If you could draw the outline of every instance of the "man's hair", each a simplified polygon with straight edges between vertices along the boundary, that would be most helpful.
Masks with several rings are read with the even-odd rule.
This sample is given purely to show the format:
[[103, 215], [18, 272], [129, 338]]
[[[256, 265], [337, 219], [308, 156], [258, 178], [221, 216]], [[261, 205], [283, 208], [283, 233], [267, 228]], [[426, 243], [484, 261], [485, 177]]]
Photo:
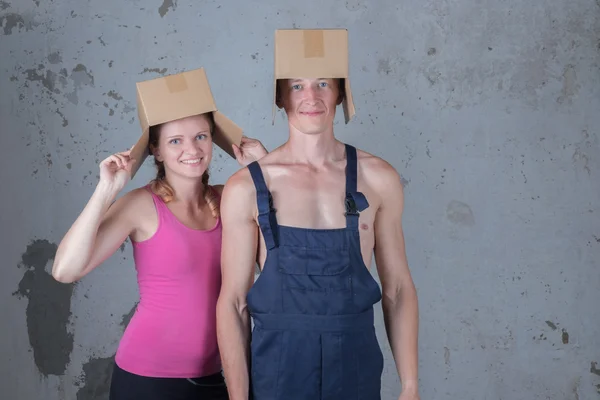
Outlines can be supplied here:
[[[175, 191], [166, 179], [166, 173], [164, 163], [159, 161], [154, 157], [155, 164], [157, 168], [157, 175], [151, 182], [151, 189], [156, 194], [166, 203], [172, 201], [175, 196]], [[202, 182], [204, 187], [204, 191], [203, 195], [215, 219], [220, 216], [219, 203], [213, 189], [209, 187], [209, 174], [208, 169], [202, 174]], [[154, 148], [158, 148], [159, 144], [160, 133], [163, 123], [149, 128], [149, 143], [150, 149]], [[215, 125], [213, 113], [209, 112], [201, 115], [206, 115], [209, 122], [211, 136], [213, 136]]]

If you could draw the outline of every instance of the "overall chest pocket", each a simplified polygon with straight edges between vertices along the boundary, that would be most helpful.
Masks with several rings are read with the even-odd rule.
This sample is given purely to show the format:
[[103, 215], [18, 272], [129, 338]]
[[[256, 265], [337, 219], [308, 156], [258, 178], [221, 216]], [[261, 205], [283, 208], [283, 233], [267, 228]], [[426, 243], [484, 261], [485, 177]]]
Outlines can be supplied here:
[[321, 249], [298, 247], [290, 247], [284, 246], [279, 249], [279, 271], [283, 277], [283, 284], [285, 288], [311, 292], [325, 292], [346, 291], [351, 289], [350, 262], [350, 256], [347, 248]]

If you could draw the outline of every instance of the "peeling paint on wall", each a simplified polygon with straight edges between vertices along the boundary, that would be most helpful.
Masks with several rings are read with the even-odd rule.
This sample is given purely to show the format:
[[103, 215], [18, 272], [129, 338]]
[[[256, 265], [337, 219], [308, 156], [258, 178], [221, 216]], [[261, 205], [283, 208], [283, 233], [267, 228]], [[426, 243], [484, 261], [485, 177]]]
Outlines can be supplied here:
[[60, 90], [55, 89], [55, 85], [57, 80], [58, 75], [54, 71], [46, 70], [44, 74], [38, 70], [46, 68], [42, 65], [37, 69], [27, 69], [23, 72], [26, 75], [25, 79], [32, 82], [38, 81], [49, 91], [53, 93], [60, 93]]
[[120, 325], [124, 330], [128, 326], [136, 311], [138, 306], [139, 302], [136, 302], [129, 312], [123, 315]]
[[[110, 383], [114, 365], [115, 355], [108, 357], [91, 357], [83, 366], [83, 371], [78, 380], [77, 386], [81, 388], [77, 391], [77, 400], [90, 400], [107, 399], [110, 391]], [[138, 303], [136, 302], [129, 312], [123, 315], [120, 325], [124, 331], [134, 315], [137, 308]]]
[[158, 12], [161, 17], [161, 18], [165, 16], [169, 10], [169, 8], [173, 10], [175, 10], [177, 5], [177, 0], [163, 0], [163, 4], [159, 7]]
[[70, 355], [73, 349], [73, 334], [68, 331], [71, 302], [74, 285], [59, 283], [46, 271], [46, 264], [54, 258], [57, 249], [57, 245], [46, 240], [33, 240], [27, 247], [23, 254], [19, 268], [27, 268], [17, 290], [12, 294], [18, 297], [27, 299], [26, 317], [29, 340], [33, 353], [34, 361], [40, 373], [45, 376], [52, 375], [63, 375], [70, 360]]
[[568, 344], [569, 342], [569, 335], [566, 329], [562, 329], [562, 333], [561, 337], [563, 345], [564, 344]]
[[110, 388], [110, 384], [114, 363], [114, 355], [113, 357], [99, 358], [92, 358], [83, 365], [83, 374], [79, 377], [80, 381], [79, 384], [80, 388], [77, 392], [76, 400], [89, 400], [108, 399]]
[[148, 68], [146, 67], [141, 73], [141, 74], [148, 73], [157, 73], [161, 75], [164, 75], [167, 71], [169, 69], [165, 68]]
[[[33, 21], [33, 19], [27, 17], [20, 14], [12, 13], [7, 13], [0, 16], [0, 27], [2, 27], [4, 35], [8, 36], [18, 32], [22, 29], [28, 31], [32, 30], [40, 24]], [[3, 9], [8, 8], [4, 6], [9, 3], [3, 3]]]
[[92, 74], [88, 70], [86, 66], [82, 64], [77, 64], [72, 71], [71, 78], [74, 82], [77, 87], [81, 87], [84, 85], [88, 85], [94, 88], [94, 78]]
[[446, 214], [448, 219], [452, 222], [459, 225], [463, 225], [470, 226], [475, 224], [475, 220], [471, 208], [465, 203], [456, 200], [452, 200], [447, 207]]
[[401, 176], [401, 183], [404, 189], [406, 189], [410, 183], [410, 180], [405, 178], [404, 176]]
[[574, 65], [569, 64], [565, 68], [562, 75], [562, 82], [563, 86], [561, 91], [561, 95], [558, 97], [557, 102], [561, 104], [565, 102], [570, 102], [573, 97], [577, 94], [580, 87], [577, 81], [577, 77], [576, 72]]
[[63, 62], [62, 57], [60, 53], [58, 52], [54, 52], [48, 55], [48, 61], [52, 64], [59, 64]]
[[123, 97], [117, 92], [113, 90], [111, 90], [107, 93], [107, 97], [108, 96], [118, 101], [123, 99]]
[[546, 323], [552, 330], [556, 330], [557, 328], [557, 327], [554, 323], [550, 321], [546, 321]]
[[[29, 86], [29, 82], [40, 82], [42, 87], [46, 89], [45, 93], [54, 104], [58, 104], [62, 99], [56, 96], [64, 93], [64, 98], [76, 106], [78, 103], [78, 96], [77, 92], [84, 86], [94, 87], [94, 77], [84, 64], [77, 64], [72, 70], [70, 75], [65, 67], [57, 71], [53, 70], [49, 67], [59, 61], [62, 57], [60, 53], [56, 52], [48, 56], [50, 66], [40, 64], [35, 68], [28, 68], [22, 70], [20, 66], [16, 68], [25, 76], [25, 80], [19, 88], [23, 91]], [[67, 79], [71, 80], [71, 85]], [[38, 100], [40, 96], [35, 96]]]

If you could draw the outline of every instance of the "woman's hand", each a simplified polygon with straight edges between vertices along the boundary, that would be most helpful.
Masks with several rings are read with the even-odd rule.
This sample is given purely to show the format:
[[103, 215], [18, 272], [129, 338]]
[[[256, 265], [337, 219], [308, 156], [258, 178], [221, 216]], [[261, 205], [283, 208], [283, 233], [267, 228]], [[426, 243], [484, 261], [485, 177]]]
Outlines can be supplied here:
[[252, 162], [260, 159], [265, 156], [268, 152], [259, 140], [250, 138], [243, 136], [239, 148], [236, 144], [232, 144], [234, 154], [238, 162], [243, 168]]
[[121, 191], [130, 179], [131, 170], [135, 160], [130, 158], [130, 151], [126, 151], [124, 152], [117, 153], [108, 157], [100, 163], [100, 183], [110, 188], [117, 193]]

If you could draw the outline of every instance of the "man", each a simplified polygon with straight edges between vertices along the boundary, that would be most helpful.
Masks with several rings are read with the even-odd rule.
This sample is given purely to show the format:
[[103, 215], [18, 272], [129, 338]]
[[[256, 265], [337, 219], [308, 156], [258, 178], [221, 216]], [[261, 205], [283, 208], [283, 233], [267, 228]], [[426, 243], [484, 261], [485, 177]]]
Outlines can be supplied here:
[[[386, 330], [402, 383], [401, 400], [419, 400], [417, 351], [418, 319], [417, 295], [406, 260], [402, 227], [403, 193], [400, 176], [387, 162], [338, 141], [334, 138], [333, 125], [337, 105], [343, 104], [347, 122], [354, 112], [347, 71], [347, 30], [287, 30], [276, 32], [276, 106], [284, 109], [288, 117], [289, 137], [287, 142], [259, 161], [235, 173], [225, 185], [221, 206], [223, 226], [222, 262], [222, 288], [217, 308], [218, 339], [231, 400], [302, 399], [380, 399], [383, 358], [375, 333], [372, 306], [382, 299]], [[373, 252], [382, 285], [382, 291], [369, 272]], [[253, 285], [255, 261], [260, 265], [261, 274]], [[256, 323], [250, 341], [250, 315]], [[256, 197], [256, 204], [247, 201]]]

